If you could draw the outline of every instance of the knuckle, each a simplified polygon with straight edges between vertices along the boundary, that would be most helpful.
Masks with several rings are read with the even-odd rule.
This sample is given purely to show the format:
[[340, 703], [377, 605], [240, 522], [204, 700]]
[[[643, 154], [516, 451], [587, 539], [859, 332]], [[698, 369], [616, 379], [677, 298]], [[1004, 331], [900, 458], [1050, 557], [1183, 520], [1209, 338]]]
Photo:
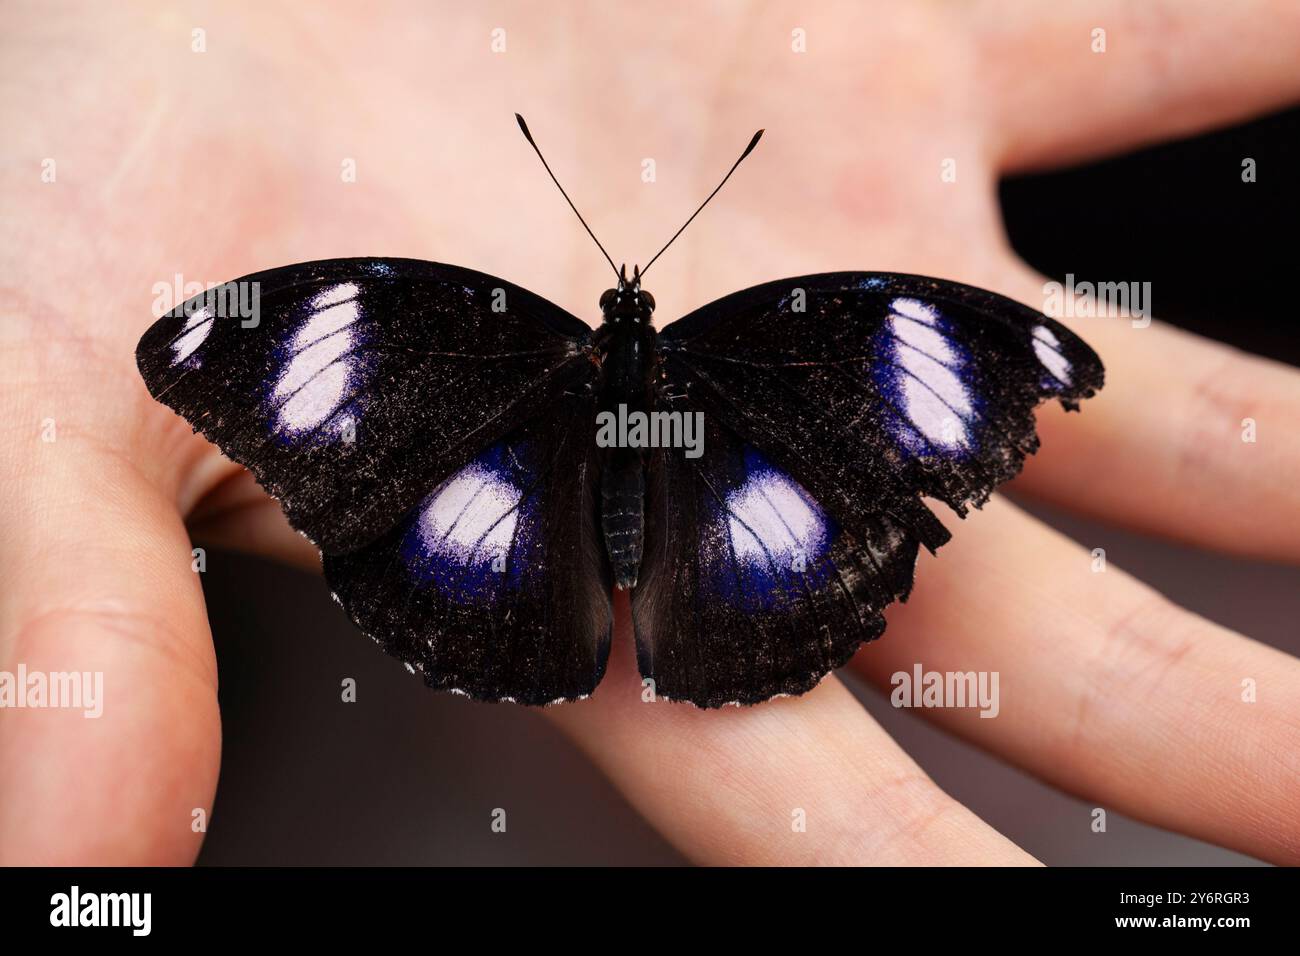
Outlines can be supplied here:
[[62, 605], [42, 611], [19, 624], [9, 643], [9, 656], [17, 661], [54, 660], [70, 667], [79, 660], [103, 661], [117, 649], [127, 647], [161, 658], [170, 671], [180, 676], [187, 676], [215, 689], [217, 682], [215, 659], [186, 638], [177, 625], [152, 612], [110, 602], [90, 606]]
[[1108, 748], [1109, 736], [1123, 734], [1125, 715], [1131, 715], [1134, 701], [1149, 700], [1161, 684], [1179, 667], [1195, 645], [1199, 620], [1158, 593], [1145, 589], [1128, 607], [1109, 617], [1098, 635], [1082, 672], [1069, 733], [1069, 750], [1073, 765], [1084, 769], [1094, 763], [1097, 748]]

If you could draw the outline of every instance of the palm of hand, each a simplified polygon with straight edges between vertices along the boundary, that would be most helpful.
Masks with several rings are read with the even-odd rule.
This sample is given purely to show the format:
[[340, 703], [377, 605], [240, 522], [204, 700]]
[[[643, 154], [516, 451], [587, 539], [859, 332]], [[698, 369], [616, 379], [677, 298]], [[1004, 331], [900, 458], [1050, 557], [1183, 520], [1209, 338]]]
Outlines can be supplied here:
[[[1012, 255], [1003, 239], [994, 188], [997, 173], [1195, 128], [1295, 96], [1284, 30], [1256, 37], [1235, 89], [1210, 96], [1189, 73], [1151, 74], [1149, 52], [1192, 63], [1211, 29], [1192, 15], [1176, 41], [1114, 8], [1095, 14], [1126, 37], [1097, 78], [1084, 15], [1020, 10], [1015, 31], [939, 8], [885, 6], [867, 17], [851, 8], [823, 10], [799, 25], [779, 13], [679, 23], [604, 11], [558, 26], [524, 11], [507, 20], [508, 53], [489, 52], [490, 27], [453, 14], [299, 21], [228, 12], [205, 24], [208, 52], [191, 52], [189, 26], [161, 13], [83, 56], [78, 44], [105, 28], [92, 13], [58, 26], [62, 43], [36, 65], [6, 58], [5, 114], [21, 120], [15, 149], [29, 165], [6, 174], [6, 206], [21, 229], [7, 233], [3, 395], [5, 428], [0, 668], [103, 670], [111, 704], [98, 722], [55, 710], [0, 713], [0, 862], [185, 862], [198, 851], [191, 810], [212, 805], [220, 747], [212, 647], [186, 533], [314, 565], [315, 556], [247, 477], [146, 394], [130, 361], [157, 281], [219, 281], [280, 263], [344, 255], [406, 255], [451, 261], [503, 275], [593, 319], [602, 266], [519, 139], [510, 112], [527, 114], [554, 168], [607, 246], [645, 257], [679, 225], [758, 125], [770, 133], [738, 178], [654, 271], [661, 323], [730, 290], [781, 276], [838, 269], [909, 270], [958, 279], [1041, 305], [1042, 281]], [[1009, 693], [998, 721], [942, 710], [935, 719], [1061, 786], [1145, 819], [1280, 861], [1298, 858], [1296, 767], [1281, 760], [1237, 773], [1251, 752], [1295, 753], [1300, 664], [1174, 607], [1118, 571], [1093, 576], [1086, 553], [999, 499], [963, 526], [937, 559], [922, 559], [913, 601], [891, 611], [889, 634], [850, 665], [876, 683], [919, 660], [935, 670], [998, 670]], [[806, 697], [723, 714], [641, 704], [627, 632], [617, 634], [610, 675], [593, 700], [547, 711], [675, 844], [699, 861], [1029, 862], [1029, 857], [935, 787], [832, 676]], [[1156, 532], [1293, 561], [1297, 492], [1275, 476], [1293, 473], [1300, 450], [1281, 437], [1240, 457], [1239, 419], [1295, 420], [1295, 372], [1160, 327], [1099, 320], [1079, 329], [1108, 363], [1109, 388], [1077, 418], [1042, 412], [1043, 451], [1018, 482], [1024, 491]], [[630, 29], [640, 42], [619, 59], [589, 54]], [[1239, 702], [1243, 675], [1269, 685], [1259, 704]], [[52, 150], [58, 182], [43, 185], [31, 170]], [[1234, 13], [1244, 31], [1283, 15], [1275, 4], [1269, 16]], [[802, 807], [816, 826], [789, 833], [790, 808]], [[808, 54], [790, 51], [792, 27], [807, 30]], [[645, 157], [655, 157], [656, 182], [641, 182]], [[1091, 90], [1097, 109], [1069, 112]], [[356, 183], [341, 178], [346, 159], [356, 160]], [[52, 419], [57, 441], [35, 437]], [[394, 32], [396, 20], [429, 25]]]

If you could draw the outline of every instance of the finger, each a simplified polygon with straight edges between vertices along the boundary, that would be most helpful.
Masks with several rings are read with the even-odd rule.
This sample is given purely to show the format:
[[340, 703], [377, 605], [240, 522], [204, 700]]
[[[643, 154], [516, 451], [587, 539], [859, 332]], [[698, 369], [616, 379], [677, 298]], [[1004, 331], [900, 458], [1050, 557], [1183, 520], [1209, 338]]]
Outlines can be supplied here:
[[1295, 864], [1300, 854], [1300, 661], [1185, 612], [1113, 566], [1096, 574], [1091, 554], [997, 497], [980, 513], [974, 515], [937, 557], [921, 561], [913, 601], [894, 610], [886, 637], [858, 654], [851, 665], [882, 686], [920, 662], [925, 671], [998, 673], [999, 703], [995, 718], [982, 718], [976, 709], [923, 709], [927, 717], [1097, 805], [1270, 860]]
[[984, 76], [988, 78], [995, 156], [1000, 169], [1012, 170], [1064, 164], [1229, 123], [1288, 104], [1300, 96], [1300, 6], [1286, 0], [1246, 0], [1228, 5], [1208, 0], [1108, 0], [1098, 3], [1043, 3], [1036, 0], [976, 6], [971, 26]]
[[[941, 791], [865, 712], [834, 676], [800, 699], [777, 699], [758, 706], [704, 711], [685, 703], [643, 702], [628, 627], [618, 627], [608, 675], [590, 700], [546, 709], [546, 713], [580, 745], [641, 813], [691, 859], [705, 864], [892, 864], [1032, 864], [1034, 860]], [[620, 602], [620, 616], [625, 619], [626, 599]]]
[[[548, 708], [545, 712], [580, 744], [641, 811], [688, 855], [707, 863], [1033, 863], [1032, 859], [938, 789], [833, 677], [800, 700], [776, 700], [760, 707], [703, 712], [685, 703], [644, 703], [627, 626], [617, 629], [608, 674], [591, 700]], [[288, 544], [302, 537], [285, 533], [277, 506], [245, 476], [214, 467], [197, 486], [200, 499], [190, 523], [198, 540], [223, 542], [278, 555], [304, 567], [319, 566], [314, 554]], [[626, 617], [625, 599], [618, 609]]]
[[[1098, 518], [1199, 545], [1277, 560], [1300, 561], [1300, 538], [1294, 531], [1300, 511], [1300, 435], [1291, 425], [1300, 419], [1300, 371], [1158, 323], [1138, 328], [1128, 319], [1064, 319], [1097, 350], [1107, 368], [1105, 389], [1083, 405], [1081, 414], [1066, 413], [1053, 404], [1040, 410], [1041, 453], [1030, 459], [1015, 488]], [[1020, 276], [1012, 288], [1018, 299], [1042, 307], [1042, 278]]]
[[34, 706], [40, 699], [24, 693], [25, 705], [0, 708], [0, 864], [134, 865], [191, 863], [197, 855], [215, 792], [220, 746], [215, 664], [198, 575], [191, 570], [190, 545], [167, 488], [144, 468], [142, 459], [107, 444], [104, 416], [91, 400], [76, 398], [84, 381], [68, 381], [29, 401], [25, 395], [6, 410], [0, 479], [0, 670], [9, 675], [79, 674], [76, 701], [68, 688], [57, 702], [79, 706]]
[[[687, 704], [642, 702], [629, 629], [617, 628], [608, 674], [589, 701], [546, 708], [545, 713], [578, 742], [641, 811], [689, 856], [706, 863], [768, 863], [1019, 864], [1033, 860], [939, 790], [872, 720], [839, 682], [832, 678], [799, 700], [776, 700], [758, 707], [704, 712]], [[200, 540], [236, 540], [231, 523], [250, 529], [251, 540], [263, 542], [263, 549], [306, 567], [319, 566], [314, 557], [285, 543], [300, 536], [282, 535], [274, 504], [250, 482], [238, 477], [221, 483], [199, 504], [196, 514], [208, 516], [192, 525]], [[807, 830], [795, 828], [802, 816]]]

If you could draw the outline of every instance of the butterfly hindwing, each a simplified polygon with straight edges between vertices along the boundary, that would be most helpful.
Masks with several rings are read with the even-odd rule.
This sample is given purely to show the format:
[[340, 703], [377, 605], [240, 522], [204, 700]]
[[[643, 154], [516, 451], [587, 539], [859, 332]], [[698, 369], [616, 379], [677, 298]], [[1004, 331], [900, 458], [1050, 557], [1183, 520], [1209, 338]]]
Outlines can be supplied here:
[[557, 396], [591, 378], [586, 325], [549, 302], [503, 280], [458, 267], [406, 259], [340, 259], [300, 264], [251, 275], [199, 295], [159, 319], [142, 337], [136, 359], [151, 394], [181, 414], [231, 458], [245, 465], [283, 506], [291, 523], [326, 551], [344, 552], [361, 546], [387, 530], [436, 483]]
[[589, 695], [603, 675], [609, 647], [611, 619], [611, 576], [598, 531], [597, 493], [599, 468], [593, 428], [595, 405], [590, 394], [570, 394], [478, 455], [437, 485], [391, 530], [359, 551], [324, 557], [326, 580], [355, 623], [390, 653], [421, 673], [429, 687], [460, 691], [478, 699], [542, 704]]
[[[647, 551], [631, 601], [641, 675], [653, 681], [656, 695], [708, 707], [759, 702], [779, 694], [802, 694], [846, 661], [861, 642], [884, 632], [883, 608], [910, 590], [918, 541], [886, 515], [877, 514], [854, 532], [835, 519], [798, 481], [718, 421], [705, 416], [703, 454], [697, 459], [686, 458], [679, 449], [661, 449], [652, 455], [646, 515]], [[689, 409], [689, 403], [679, 398], [669, 402], [674, 410]]]

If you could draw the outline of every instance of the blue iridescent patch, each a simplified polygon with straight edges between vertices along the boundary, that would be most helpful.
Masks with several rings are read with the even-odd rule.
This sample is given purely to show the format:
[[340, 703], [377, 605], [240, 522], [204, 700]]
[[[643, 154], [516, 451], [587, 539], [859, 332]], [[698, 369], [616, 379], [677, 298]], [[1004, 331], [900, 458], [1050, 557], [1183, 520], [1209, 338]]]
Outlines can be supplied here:
[[501, 443], [489, 449], [440, 484], [415, 511], [401, 543], [401, 558], [415, 578], [431, 585], [457, 603], [480, 603], [493, 600], [506, 590], [519, 587], [527, 554], [535, 535], [535, 510], [531, 485], [536, 481], [520, 459], [521, 446]]
[[798, 483], [754, 449], [746, 447], [743, 460], [745, 477], [739, 485], [724, 492], [725, 499], [702, 529], [702, 551], [707, 557], [712, 583], [719, 595], [738, 607], [752, 611], [776, 606], [820, 587], [834, 570], [828, 559], [829, 550], [839, 531], [838, 525]]

